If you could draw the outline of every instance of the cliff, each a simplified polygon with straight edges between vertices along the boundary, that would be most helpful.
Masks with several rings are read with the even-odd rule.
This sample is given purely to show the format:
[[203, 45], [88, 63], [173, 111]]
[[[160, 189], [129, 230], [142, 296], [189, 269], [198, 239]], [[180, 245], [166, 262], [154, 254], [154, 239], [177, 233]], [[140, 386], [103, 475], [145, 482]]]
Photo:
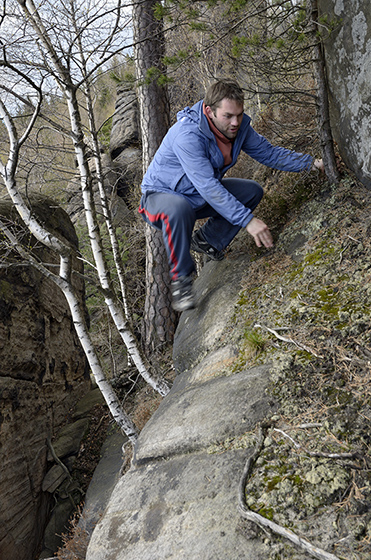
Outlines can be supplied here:
[[[44, 527], [52, 505], [52, 494], [42, 491], [43, 480], [49, 467], [47, 438], [51, 438], [66, 421], [69, 410], [90, 387], [85, 357], [76, 336], [72, 320], [64, 296], [57, 287], [30, 267], [23, 264], [9, 252], [2, 254], [3, 263], [0, 272], [0, 355], [1, 361], [0, 386], [0, 437], [1, 459], [0, 485], [1, 491], [0, 536], [0, 557], [9, 560], [33, 560], [40, 544]], [[71, 243], [77, 245], [77, 238], [72, 225], [66, 213], [49, 200], [38, 197], [33, 199], [33, 210], [39, 218]], [[16, 219], [16, 211], [9, 202], [2, 200], [0, 204], [1, 219]], [[45, 262], [58, 264], [53, 255], [36, 244], [35, 254]], [[76, 278], [75, 288], [83, 299], [84, 285], [81, 279]], [[31, 246], [35, 241], [26, 234], [24, 242]], [[77, 267], [82, 273], [82, 265], [77, 263]]]

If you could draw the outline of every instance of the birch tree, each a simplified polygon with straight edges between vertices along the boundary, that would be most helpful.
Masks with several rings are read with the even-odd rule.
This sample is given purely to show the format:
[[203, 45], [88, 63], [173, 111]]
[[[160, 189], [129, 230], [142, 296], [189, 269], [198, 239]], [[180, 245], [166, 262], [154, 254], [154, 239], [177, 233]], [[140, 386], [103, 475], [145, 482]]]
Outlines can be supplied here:
[[[76, 316], [76, 304], [67, 285], [71, 267], [71, 260], [63, 245], [57, 245], [51, 234], [46, 231], [27, 208], [16, 180], [16, 175], [21, 149], [38, 119], [42, 117], [41, 106], [46, 83], [49, 89], [57, 86], [67, 105], [70, 125], [67, 133], [73, 145], [81, 183], [81, 192], [98, 281], [108, 310], [133, 362], [141, 375], [154, 389], [164, 396], [169, 392], [169, 385], [156, 374], [152, 373], [141, 353], [124, 314], [123, 305], [115, 291], [103, 249], [102, 238], [93, 193], [93, 180], [87, 158], [87, 133], [93, 138], [94, 154], [102, 207], [114, 249], [115, 259], [119, 258], [113, 226], [104, 192], [100, 156], [89, 87], [97, 68], [111, 58], [113, 52], [117, 53], [116, 33], [123, 29], [120, 20], [122, 8], [120, 4], [116, 7], [100, 4], [90, 11], [79, 10], [73, 0], [67, 4], [46, 4], [37, 8], [32, 0], [14, 0], [6, 5], [2, 24], [10, 39], [3, 47], [0, 63], [7, 75], [13, 79], [14, 88], [8, 87], [4, 81], [1, 86], [4, 101], [1, 105], [2, 116], [9, 135], [9, 152], [7, 164], [1, 166], [1, 173], [6, 187], [23, 221], [34, 236], [45, 245], [53, 239], [52, 248], [60, 254], [61, 262], [60, 275], [55, 281], [63, 290], [76, 322], [76, 327], [89, 360], [94, 354], [87, 337], [80, 316]], [[8, 105], [23, 98], [27, 99], [28, 107], [34, 107], [32, 116], [20, 141]], [[84, 96], [88, 115], [88, 127], [84, 128], [79, 99]], [[92, 36], [98, 28], [105, 31], [92, 43]], [[9, 26], [9, 21], [17, 22], [17, 37]], [[19, 51], [19, 40], [21, 36], [28, 50]], [[107, 20], [108, 7], [116, 17]], [[35, 97], [36, 92], [38, 100], [36, 106], [29, 100]], [[99, 372], [95, 359], [93, 373]], [[18, 51], [11, 48], [12, 44], [17, 44]], [[130, 433], [136, 434], [134, 429], [129, 429]], [[122, 280], [122, 270], [119, 275]]]

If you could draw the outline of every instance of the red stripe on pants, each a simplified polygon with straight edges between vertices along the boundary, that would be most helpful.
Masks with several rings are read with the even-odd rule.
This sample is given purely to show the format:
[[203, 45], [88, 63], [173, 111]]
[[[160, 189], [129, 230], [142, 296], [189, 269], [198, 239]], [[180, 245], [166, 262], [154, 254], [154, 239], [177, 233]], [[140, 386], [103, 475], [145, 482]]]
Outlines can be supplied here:
[[165, 223], [165, 229], [169, 248], [170, 252], [170, 260], [172, 264], [171, 275], [175, 280], [178, 275], [177, 270], [178, 264], [178, 260], [176, 256], [172, 239], [172, 231], [168, 215], [164, 213], [152, 214], [145, 209], [139, 206], [139, 213], [145, 215], [150, 222], [154, 224], [158, 221], [161, 221]]

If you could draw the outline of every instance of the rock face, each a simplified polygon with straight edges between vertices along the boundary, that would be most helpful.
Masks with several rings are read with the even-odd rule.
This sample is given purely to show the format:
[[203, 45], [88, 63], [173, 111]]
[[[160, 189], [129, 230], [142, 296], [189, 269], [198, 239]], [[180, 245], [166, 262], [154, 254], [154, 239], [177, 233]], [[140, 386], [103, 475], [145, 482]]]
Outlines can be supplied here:
[[[268, 532], [259, 533], [241, 519], [238, 508], [238, 491], [241, 475], [257, 439], [256, 424], [265, 419], [272, 423], [254, 462], [245, 491], [247, 507], [291, 531], [322, 550], [316, 557], [369, 559], [371, 555], [364, 537], [371, 534], [371, 492], [368, 481], [370, 394], [367, 390], [369, 377], [371, 245], [371, 192], [350, 177], [337, 186], [324, 185], [318, 196], [304, 204], [279, 236], [274, 250], [249, 261], [243, 246], [243, 231], [240, 235], [242, 251], [238, 252], [239, 238], [223, 261], [205, 264], [195, 283], [197, 307], [181, 315], [174, 345], [174, 363], [178, 374], [171, 390], [140, 434], [130, 470], [117, 483], [101, 521], [94, 530], [85, 560], [277, 560], [309, 559], [308, 554], [284, 541], [267, 538]], [[264, 331], [267, 326], [274, 335], [261, 355], [257, 350], [256, 329]], [[357, 488], [362, 488], [362, 494], [347, 497], [347, 508], [338, 508], [351, 489], [353, 469], [357, 469]], [[332, 460], [347, 456], [361, 457], [365, 465]], [[347, 355], [341, 370], [340, 355]], [[352, 244], [345, 245], [344, 238], [351, 239]], [[347, 367], [353, 358], [354, 370]], [[366, 352], [358, 359], [357, 350]]]
[[[104, 185], [106, 193], [110, 200], [111, 211], [116, 224], [119, 225], [128, 220], [131, 215], [133, 187], [137, 187], [140, 183], [142, 174], [142, 153], [140, 143], [139, 120], [138, 106], [135, 92], [130, 84], [120, 84], [117, 90], [117, 100], [112, 125], [110, 140], [109, 153], [101, 153], [102, 161]], [[74, 224], [86, 224], [80, 190], [80, 177], [77, 173], [68, 186], [69, 200], [67, 211]], [[99, 212], [101, 205], [97, 187], [94, 187], [95, 193], [95, 201]], [[95, 175], [95, 163], [92, 159], [90, 163], [93, 179]]]
[[325, 43], [325, 47], [331, 102], [333, 132], [342, 156], [347, 164], [367, 187], [371, 189], [371, 128], [370, 117], [371, 47], [371, 14], [368, 0], [319, 0], [318, 3], [321, 14], [328, 14], [328, 21], [334, 21], [336, 26]]
[[[259, 366], [233, 375], [232, 365], [236, 355], [236, 349], [227, 334], [228, 325], [240, 288], [239, 278], [243, 279], [249, 260], [244, 256], [218, 263], [207, 263], [195, 284], [198, 301], [197, 309], [182, 314], [174, 347], [175, 362], [178, 375], [171, 391], [141, 432], [130, 471], [119, 481], [113, 492], [106, 512], [94, 531], [87, 552], [86, 560], [161, 560], [165, 558], [180, 560], [200, 559], [215, 560], [252, 558], [262, 560], [267, 557], [266, 545], [256, 539], [246, 541], [237, 508], [238, 483], [251, 448], [251, 442], [241, 443], [245, 433], [253, 428], [257, 422], [274, 413], [276, 405], [265, 393], [269, 377], [268, 366]], [[229, 443], [240, 441], [241, 446]]]
[[[62, 293], [55, 285], [28, 266], [21, 266], [14, 262], [12, 266], [0, 269], [0, 353], [2, 365], [0, 375], [0, 440], [1, 460], [0, 483], [1, 502], [0, 521], [0, 557], [9, 560], [33, 560], [37, 551], [50, 507], [51, 494], [42, 491], [42, 484], [47, 468], [47, 437], [51, 438], [66, 420], [67, 413], [76, 402], [90, 387], [85, 358], [76, 336], [66, 301]], [[50, 202], [39, 198], [33, 202], [33, 210], [58, 233], [72, 243], [77, 244], [75, 233], [67, 214]], [[48, 263], [55, 262], [54, 257], [41, 248], [37, 255]], [[11, 205], [1, 202], [0, 214], [8, 216], [12, 213]], [[77, 278], [75, 288], [83, 298], [83, 282]]]
[[110, 141], [110, 152], [113, 170], [116, 174], [116, 182], [111, 185], [115, 185], [118, 195], [124, 199], [130, 205], [130, 190], [133, 185], [138, 185], [142, 174], [142, 156], [139, 121], [139, 112], [137, 99], [135, 91], [130, 84], [123, 83], [117, 88], [117, 98], [114, 116], [113, 117]]
[[113, 160], [117, 158], [125, 149], [135, 145], [138, 146], [140, 141], [140, 130], [139, 123], [138, 104], [135, 91], [130, 84], [123, 83], [118, 86], [117, 91], [117, 99], [112, 124], [112, 128], [110, 140], [110, 152]]

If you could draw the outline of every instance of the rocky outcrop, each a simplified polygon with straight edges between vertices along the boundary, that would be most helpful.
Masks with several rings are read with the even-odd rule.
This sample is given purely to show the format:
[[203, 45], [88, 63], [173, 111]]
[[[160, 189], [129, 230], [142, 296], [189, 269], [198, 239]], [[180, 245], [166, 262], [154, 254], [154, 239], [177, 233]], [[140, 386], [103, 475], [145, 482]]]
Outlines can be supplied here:
[[113, 161], [126, 149], [135, 146], [139, 147], [140, 141], [140, 131], [138, 105], [135, 89], [130, 83], [121, 83], [117, 89], [117, 98], [114, 115], [112, 121], [112, 129], [110, 139], [110, 153]]
[[260, 420], [274, 413], [276, 403], [264, 393], [268, 380], [268, 367], [264, 366], [233, 374], [232, 367], [237, 351], [233, 343], [226, 340], [228, 325], [240, 288], [240, 281], [248, 264], [247, 256], [243, 256], [220, 263], [208, 263], [196, 283], [198, 305], [196, 309], [182, 314], [174, 349], [176, 367], [179, 374], [170, 393], [141, 432], [131, 470], [117, 483], [104, 517], [95, 530], [88, 549], [87, 560], [159, 560], [165, 558], [214, 560], [252, 558], [258, 560], [266, 558], [265, 545], [256, 541], [246, 542], [237, 509], [237, 489], [250, 444], [245, 441], [239, 446], [233, 446], [220, 452], [218, 444], [239, 439]]
[[[48, 463], [49, 469], [44, 478], [42, 486], [43, 491], [53, 496], [53, 507], [51, 515], [43, 535], [43, 544], [39, 559], [50, 558], [63, 546], [64, 536], [68, 533], [73, 525], [74, 515], [78, 515], [78, 507], [84, 498], [85, 508], [89, 511], [85, 516], [85, 530], [87, 526], [87, 514], [91, 526], [99, 516], [99, 512], [94, 511], [85, 493], [86, 489], [86, 481], [90, 479], [90, 474], [92, 467], [91, 462], [97, 463], [92, 458], [92, 446], [99, 456], [101, 438], [101, 431], [105, 432], [107, 423], [105, 413], [106, 409], [101, 391], [96, 387], [83, 396], [69, 416], [69, 423], [62, 427], [52, 442], [48, 442]], [[95, 471], [99, 472], [99, 464]], [[107, 481], [102, 482], [102, 487]], [[93, 517], [94, 513], [97, 517]]]
[[[348, 177], [335, 187], [325, 184], [317, 196], [303, 205], [295, 219], [293, 215], [277, 240], [274, 249], [250, 261], [246, 253], [247, 233], [241, 232], [223, 261], [206, 263], [195, 283], [197, 307], [181, 315], [174, 345], [174, 363], [177, 374], [172, 389], [141, 432], [130, 470], [117, 482], [102, 520], [94, 530], [87, 552], [86, 560], [256, 560], [300, 560], [310, 555], [244, 521], [238, 509], [239, 482], [254, 447], [257, 453], [243, 485], [246, 508], [260, 515], [266, 525], [270, 520], [322, 550], [316, 557], [349, 558], [370, 559], [371, 549], [371, 489], [369, 483], [370, 447], [370, 296], [371, 260], [370, 224], [371, 192]], [[267, 430], [259, 443], [257, 424], [266, 419]]]
[[[103, 148], [101, 153], [103, 172], [104, 188], [109, 199], [111, 211], [117, 226], [130, 219], [133, 204], [133, 189], [140, 184], [142, 173], [142, 154], [140, 142], [138, 105], [135, 91], [130, 84], [123, 83], [118, 86], [116, 107], [112, 120], [112, 127], [110, 139], [109, 153], [104, 153]], [[67, 210], [74, 224], [85, 224], [83, 204], [80, 191], [81, 187], [78, 173], [68, 185], [69, 200]], [[101, 213], [100, 197], [95, 186], [95, 200], [98, 212]], [[95, 173], [95, 163], [93, 159], [88, 162], [94, 179]]]
[[367, 187], [371, 189], [371, 139], [370, 106], [371, 56], [371, 14], [368, 0], [318, 0], [321, 16], [327, 15], [327, 24], [335, 27], [324, 44], [325, 46], [331, 105], [333, 134], [338, 144], [341, 155], [347, 164]]
[[[41, 488], [48, 466], [47, 438], [51, 438], [66, 421], [70, 409], [88, 389], [90, 384], [85, 358], [76, 335], [67, 304], [61, 291], [50, 281], [43, 277], [32, 268], [3, 253], [6, 265], [0, 268], [0, 353], [2, 366], [0, 376], [0, 431], [1, 463], [0, 479], [1, 497], [0, 526], [0, 557], [9, 560], [33, 560], [37, 551], [51, 504], [51, 494]], [[39, 197], [33, 200], [32, 207], [39, 219], [49, 225], [57, 235], [62, 236], [76, 246], [77, 238], [67, 214], [50, 201]], [[43, 248], [36, 248], [35, 252], [44, 262], [57, 263], [55, 257]], [[11, 204], [2, 201], [0, 205], [0, 215], [10, 217], [15, 212]], [[82, 280], [76, 277], [75, 288], [83, 299], [85, 289]], [[29, 234], [25, 238], [27, 244], [34, 244]], [[82, 272], [81, 264], [76, 263], [76, 268]]]
[[142, 155], [140, 133], [138, 100], [137, 102], [136, 92], [132, 85], [127, 83], [121, 83], [117, 89], [117, 100], [112, 122], [112, 127], [110, 139], [110, 153], [113, 171], [116, 173], [116, 181], [114, 185], [118, 195], [130, 206], [130, 196], [132, 187], [139, 185], [142, 173]]

